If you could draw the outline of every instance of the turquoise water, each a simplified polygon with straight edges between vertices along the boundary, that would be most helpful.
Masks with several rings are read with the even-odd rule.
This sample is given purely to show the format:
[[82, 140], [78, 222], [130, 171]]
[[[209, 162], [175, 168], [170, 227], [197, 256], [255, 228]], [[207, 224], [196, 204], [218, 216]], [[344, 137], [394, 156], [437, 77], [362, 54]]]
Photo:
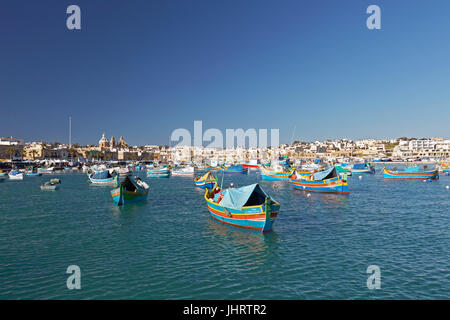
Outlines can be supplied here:
[[[65, 173], [42, 177], [25, 177], [23, 181], [0, 181], [0, 299], [370, 299], [374, 298], [397, 299], [450, 299], [449, 223], [450, 191], [444, 187], [450, 184], [450, 177], [441, 175], [441, 179], [433, 182], [411, 181], [385, 181], [379, 169], [376, 175], [366, 175], [360, 180], [357, 175], [349, 178], [350, 195], [316, 194], [293, 190], [287, 182], [261, 182], [259, 174], [225, 176], [224, 184], [244, 185], [259, 181], [265, 190], [281, 203], [281, 210], [272, 232], [264, 235], [255, 231], [248, 231], [223, 225], [210, 218], [203, 197], [203, 191], [195, 188], [191, 178], [148, 179], [150, 190], [147, 202], [120, 208], [113, 206], [109, 187], [91, 185], [83, 173]], [[378, 265], [381, 270], [381, 290], [369, 290], [366, 285], [367, 277], [366, 270], [369, 265]], [[74, 264], [81, 268], [81, 290], [68, 290], [66, 268]], [[56, 191], [41, 191], [38, 186], [51, 177], [62, 178], [61, 189]]]

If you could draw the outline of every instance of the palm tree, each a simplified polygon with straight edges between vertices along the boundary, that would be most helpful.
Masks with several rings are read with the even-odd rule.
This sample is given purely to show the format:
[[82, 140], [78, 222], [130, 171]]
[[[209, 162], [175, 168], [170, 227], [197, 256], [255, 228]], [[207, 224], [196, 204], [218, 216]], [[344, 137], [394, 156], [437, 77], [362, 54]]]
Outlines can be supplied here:
[[31, 152], [31, 154], [34, 161], [38, 153], [36, 149], [35, 151], [34, 148]]
[[11, 162], [13, 157], [16, 153], [16, 149], [12, 148], [7, 149], [6, 151], [10, 156], [10, 157]]

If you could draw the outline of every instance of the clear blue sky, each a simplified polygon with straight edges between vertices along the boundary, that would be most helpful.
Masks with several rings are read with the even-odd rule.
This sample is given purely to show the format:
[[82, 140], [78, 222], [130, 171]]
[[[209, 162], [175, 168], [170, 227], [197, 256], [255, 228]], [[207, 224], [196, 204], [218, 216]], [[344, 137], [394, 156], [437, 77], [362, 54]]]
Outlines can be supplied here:
[[[38, 140], [68, 142], [68, 115], [72, 116], [72, 143], [95, 144], [102, 134], [122, 136], [131, 144], [168, 144], [170, 133], [176, 128], [186, 128], [193, 131], [193, 120], [203, 120], [203, 128], [280, 128], [280, 143], [289, 143], [295, 126], [294, 140], [309, 140], [333, 138], [380, 138], [440, 136], [449, 137], [450, 101], [450, 1], [400, 1], [352, 0], [318, 1], [285, 0], [281, 1], [249, 0], [166, 0], [100, 1], [31, 0], [27, 1], [0, 1], [0, 107], [1, 115], [0, 136], [14, 136], [30, 141]], [[373, 31], [366, 28], [366, 9], [371, 3], [381, 6], [382, 29]], [[66, 27], [66, 7], [72, 4], [81, 6], [81, 31], [69, 31]]]

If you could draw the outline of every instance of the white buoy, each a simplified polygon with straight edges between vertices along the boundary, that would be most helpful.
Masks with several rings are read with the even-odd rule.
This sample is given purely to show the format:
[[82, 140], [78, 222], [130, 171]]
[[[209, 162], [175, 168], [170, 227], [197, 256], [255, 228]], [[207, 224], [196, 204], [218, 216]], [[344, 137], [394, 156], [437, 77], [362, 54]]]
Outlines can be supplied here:
[[310, 197], [312, 195], [309, 193], [308, 192], [307, 197]]
[[423, 182], [427, 182], [427, 180], [423, 180]]
[[359, 179], [362, 179], [362, 176], [359, 176]]
[[450, 188], [447, 184], [446, 189], [449, 189]]

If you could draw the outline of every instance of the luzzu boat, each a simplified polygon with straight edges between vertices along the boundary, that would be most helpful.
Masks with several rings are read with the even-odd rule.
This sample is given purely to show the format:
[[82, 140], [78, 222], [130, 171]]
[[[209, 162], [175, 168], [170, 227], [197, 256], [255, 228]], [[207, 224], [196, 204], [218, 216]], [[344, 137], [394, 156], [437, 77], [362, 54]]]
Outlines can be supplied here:
[[0, 170], [0, 177], [6, 177], [8, 174], [6, 171]]
[[375, 168], [369, 163], [355, 163], [357, 164], [352, 164], [354, 165], [350, 167], [350, 171], [353, 173], [359, 174], [360, 173], [367, 173], [374, 174], [375, 172]]
[[261, 176], [263, 180], [277, 181], [284, 180], [289, 180], [289, 177], [293, 174], [293, 170], [287, 170], [282, 166], [280, 165], [276, 165], [270, 168], [263, 166], [261, 166]]
[[263, 232], [267, 232], [272, 230], [272, 226], [280, 210], [280, 204], [275, 201], [257, 184], [253, 184], [239, 188], [230, 188], [223, 190], [218, 189], [218, 193], [208, 189], [207, 188], [204, 196], [211, 216], [220, 222], [238, 227], [259, 230]]
[[147, 177], [154, 178], [168, 178], [170, 174], [170, 171], [168, 167], [166, 166], [162, 166], [158, 168], [151, 168], [147, 170]]
[[221, 168], [220, 166], [214, 166], [206, 165], [205, 168], [206, 171], [217, 172], [218, 172], [222, 169]]
[[444, 174], [445, 173], [450, 173], [450, 163], [446, 162], [448, 163], [441, 163], [441, 166], [440, 166]]
[[384, 168], [384, 178], [411, 179], [437, 179], [439, 178], [439, 174], [437, 169], [427, 170], [422, 169], [422, 171], [419, 166], [415, 166], [413, 167], [408, 167], [404, 170], [403, 171], [393, 170], [389, 170], [386, 168]]
[[235, 165], [233, 166], [227, 166], [220, 169], [220, 172], [227, 173], [236, 173], [247, 174], [248, 172], [248, 168], [245, 168], [241, 165]]
[[117, 184], [118, 180], [118, 175], [116, 174], [112, 174], [107, 170], [102, 170], [104, 171], [99, 171], [90, 173], [89, 176], [90, 181], [94, 184], [98, 184], [102, 185], [109, 184]]
[[118, 206], [141, 201], [145, 201], [147, 198], [149, 188], [148, 184], [143, 181], [139, 178], [135, 178], [130, 176], [126, 176], [124, 180], [120, 183], [119, 187], [112, 190], [111, 193], [114, 203]]
[[42, 173], [39, 172], [32, 169], [28, 169], [25, 173], [27, 177], [28, 176], [33, 177], [38, 176], [42, 176]]
[[207, 172], [206, 174], [201, 177], [198, 177], [194, 179], [195, 186], [201, 188], [206, 189], [206, 188], [210, 189], [214, 187], [217, 183], [217, 179], [211, 172]]
[[310, 174], [309, 176], [305, 176], [294, 174], [291, 176], [290, 181], [293, 187], [296, 189], [315, 192], [331, 193], [342, 194], [349, 194], [350, 192], [348, 186], [347, 181], [341, 178], [337, 172], [335, 166], [320, 172]]

